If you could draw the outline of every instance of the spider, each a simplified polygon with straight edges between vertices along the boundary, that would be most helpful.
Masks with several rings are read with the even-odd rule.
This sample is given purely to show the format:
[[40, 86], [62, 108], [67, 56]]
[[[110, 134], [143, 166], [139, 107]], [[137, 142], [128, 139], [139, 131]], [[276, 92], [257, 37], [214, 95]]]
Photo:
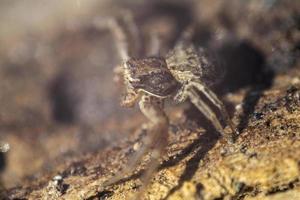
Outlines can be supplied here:
[[133, 171], [144, 155], [152, 148], [150, 162], [142, 178], [143, 185], [139, 194], [143, 194], [153, 174], [159, 165], [159, 159], [166, 153], [165, 147], [167, 144], [169, 120], [164, 110], [164, 100], [170, 99], [178, 103], [183, 102], [189, 99], [196, 107], [214, 126], [223, 135], [225, 135], [224, 130], [216, 115], [198, 94], [200, 92], [217, 107], [231, 129], [233, 137], [235, 130], [233, 124], [222, 102], [209, 87], [210, 83], [217, 81], [208, 77], [213, 77], [215, 66], [209, 57], [205, 49], [201, 48], [198, 49], [192, 44], [191, 39], [194, 30], [192, 25], [184, 31], [173, 49], [169, 51], [165, 57], [159, 56], [159, 36], [154, 32], [150, 36], [151, 45], [150, 52], [152, 56], [141, 58], [134, 58], [131, 54], [128, 41], [128, 34], [131, 34], [137, 41], [139, 36], [138, 29], [130, 15], [124, 15], [123, 20], [125, 21], [127, 30], [123, 28], [116, 18], [111, 18], [95, 22], [97, 28], [105, 29], [109, 29], [114, 37], [116, 46], [119, 54], [122, 60], [122, 65], [115, 70], [123, 76], [126, 92], [120, 105], [127, 107], [132, 107], [138, 102], [140, 110], [149, 121], [146, 125], [147, 135], [144, 141], [144, 147], [138, 151], [133, 161], [130, 162], [128, 167], [103, 184], [105, 186], [111, 185], [124, 178], [125, 175]]

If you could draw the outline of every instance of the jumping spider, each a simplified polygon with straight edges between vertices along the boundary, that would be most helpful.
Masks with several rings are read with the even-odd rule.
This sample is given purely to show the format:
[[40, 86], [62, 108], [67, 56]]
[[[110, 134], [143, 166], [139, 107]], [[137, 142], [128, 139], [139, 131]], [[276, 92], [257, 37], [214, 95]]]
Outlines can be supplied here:
[[126, 93], [121, 103], [123, 106], [132, 107], [137, 101], [141, 111], [149, 120], [146, 127], [148, 133], [144, 142], [144, 147], [137, 154], [134, 161], [130, 162], [129, 166], [110, 180], [105, 183], [104, 186], [110, 185], [120, 180], [128, 173], [133, 171], [143, 156], [152, 148], [151, 160], [147, 170], [143, 177], [144, 184], [141, 190], [143, 192], [152, 176], [159, 164], [159, 159], [165, 152], [165, 148], [167, 141], [169, 122], [168, 118], [164, 110], [164, 102], [167, 98], [173, 100], [178, 103], [183, 102], [189, 99], [197, 108], [201, 112], [209, 119], [217, 130], [224, 135], [224, 131], [222, 126], [216, 115], [210, 108], [201, 98], [198, 93], [200, 92], [217, 107], [231, 129], [233, 137], [235, 129], [232, 122], [222, 102], [208, 86], [208, 83], [217, 80], [208, 80], [207, 77], [211, 77], [214, 72], [215, 67], [213, 62], [209, 58], [206, 51], [201, 48], [197, 49], [191, 42], [191, 38], [193, 34], [193, 25], [184, 31], [173, 49], [164, 57], [158, 56], [159, 48], [159, 38], [157, 34], [153, 33], [150, 40], [152, 45], [150, 52], [156, 56], [141, 58], [135, 58], [130, 56], [130, 50], [128, 42], [128, 32], [138, 38], [138, 30], [130, 15], [126, 15], [123, 19], [126, 23], [127, 32], [115, 18], [111, 18], [96, 23], [97, 27], [109, 29], [114, 37], [119, 54], [123, 61], [121, 66], [116, 70], [122, 74], [126, 89]]

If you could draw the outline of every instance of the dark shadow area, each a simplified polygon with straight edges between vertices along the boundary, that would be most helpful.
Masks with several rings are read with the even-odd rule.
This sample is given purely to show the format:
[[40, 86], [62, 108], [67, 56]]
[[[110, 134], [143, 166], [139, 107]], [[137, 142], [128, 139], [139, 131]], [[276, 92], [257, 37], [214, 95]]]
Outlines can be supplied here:
[[199, 167], [199, 163], [204, 157], [210, 149], [212, 149], [216, 143], [218, 139], [218, 136], [211, 134], [212, 132], [213, 127], [212, 126], [209, 128], [205, 130], [207, 130], [204, 135], [203, 135], [198, 139], [196, 140], [179, 154], [174, 160], [169, 160], [163, 163], [160, 169], [174, 165], [184, 158], [189, 154], [194, 151], [196, 151], [195, 155], [186, 163], [186, 167], [184, 171], [181, 175], [178, 182], [178, 185], [177, 185], [169, 191], [167, 195], [164, 199], [168, 199], [169, 195], [170, 196], [176, 191], [180, 188], [181, 188], [184, 182], [190, 180], [194, 175]]
[[0, 153], [0, 174], [3, 170], [4, 171], [6, 164], [6, 160], [5, 153], [1, 152]]
[[[205, 141], [205, 142], [209, 141], [208, 143], [204, 143], [204, 144], [202, 147], [203, 149], [204, 147], [207, 152], [214, 146], [209, 145], [205, 145], [211, 142], [215, 144], [215, 142], [219, 139], [219, 135], [215, 134], [217, 132], [216, 131], [213, 126], [209, 124], [208, 120], [204, 119], [204, 121], [202, 121], [204, 125], [205, 130], [207, 130], [204, 135], [201, 135], [198, 139], [194, 141], [184, 149], [178, 154], [175, 155], [177, 156], [173, 159], [170, 159], [166, 161], [165, 160], [159, 168], [160, 170], [166, 168], [171, 167], [177, 164], [182, 160], [188, 155], [192, 152], [199, 148], [199, 145], [201, 148], [201, 144]], [[197, 110], [197, 115], [199, 114]]]
[[232, 41], [225, 44], [218, 50], [218, 55], [221, 60], [226, 73], [224, 79], [216, 86], [221, 93], [235, 92], [237, 90], [249, 86], [260, 84], [270, 85], [273, 78], [273, 74], [268, 74], [266, 68], [264, 55], [247, 41]]
[[250, 44], [246, 42], [241, 42], [241, 43], [234, 45], [229, 44], [220, 49], [220, 53], [219, 53], [224, 61], [226, 71], [226, 75], [224, 79], [221, 83], [222, 87], [218, 86], [218, 91], [221, 91], [221, 93], [233, 92], [241, 88], [248, 87], [247, 92], [242, 103], [242, 108], [243, 112], [240, 117], [240, 122], [237, 126], [238, 132], [241, 132], [247, 125], [250, 117], [253, 113], [256, 106], [264, 91], [269, 88], [272, 84], [274, 76], [274, 72], [269, 68], [267, 68], [263, 54], [256, 49]]
[[[248, 90], [244, 98], [242, 106], [243, 113], [239, 116], [240, 121], [237, 127], [238, 134], [239, 133], [241, 133], [247, 126], [249, 122], [249, 120], [254, 113], [255, 107], [263, 94], [264, 91], [270, 87], [267, 85], [255, 85]], [[260, 117], [258, 112], [258, 114], [256, 114], [256, 117]]]
[[234, 92], [240, 88], [249, 87], [242, 103], [243, 112], [240, 116], [240, 122], [237, 126], [238, 133], [242, 131], [247, 125], [250, 117], [253, 113], [256, 106], [264, 91], [269, 88], [272, 84], [274, 76], [274, 72], [266, 66], [265, 61], [264, 55], [259, 51], [253, 47], [250, 43], [244, 41], [239, 43], [233, 44], [232, 43], [225, 45], [219, 50], [219, 54], [223, 60], [224, 66], [226, 70], [226, 74], [223, 81], [217, 86], [217, 90], [222, 94], [230, 92]]
[[114, 193], [113, 191], [109, 191], [105, 190], [105, 191], [100, 192], [95, 195], [92, 196], [86, 199], [87, 200], [94, 200], [96, 199], [103, 200], [107, 199], [113, 195]]
[[72, 93], [71, 89], [72, 81], [68, 80], [71, 78], [68, 74], [67, 72], [63, 71], [55, 77], [55, 79], [51, 82], [49, 90], [49, 98], [52, 105], [52, 111], [53, 119], [58, 122], [68, 124], [72, 123], [76, 121], [76, 110], [77, 100]]

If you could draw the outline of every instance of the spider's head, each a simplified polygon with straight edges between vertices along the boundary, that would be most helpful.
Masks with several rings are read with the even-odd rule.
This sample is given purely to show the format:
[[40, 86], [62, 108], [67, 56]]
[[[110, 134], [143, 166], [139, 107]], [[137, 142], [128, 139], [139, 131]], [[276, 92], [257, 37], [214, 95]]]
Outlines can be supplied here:
[[178, 86], [177, 81], [173, 77], [166, 66], [166, 62], [163, 58], [155, 57], [150, 58], [140, 59], [131, 58], [124, 63], [125, 74], [124, 74], [126, 86], [135, 90], [142, 90], [153, 95], [162, 97], [170, 95]]

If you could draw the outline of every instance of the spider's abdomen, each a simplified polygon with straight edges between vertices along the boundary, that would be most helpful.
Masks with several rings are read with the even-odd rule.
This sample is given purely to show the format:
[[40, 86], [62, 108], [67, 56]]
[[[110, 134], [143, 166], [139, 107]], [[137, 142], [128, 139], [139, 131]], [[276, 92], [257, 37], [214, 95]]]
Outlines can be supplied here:
[[128, 76], [129, 82], [134, 89], [139, 89], [143, 90], [148, 93], [163, 97], [168, 96], [175, 92], [179, 88], [179, 84], [169, 71], [166, 64], [165, 59], [157, 57], [141, 59], [136, 59], [132, 58], [126, 62], [128, 72]]
[[178, 81], [182, 83], [188, 81], [192, 79], [199, 79], [208, 85], [211, 85], [215, 83], [219, 80], [223, 78], [224, 74], [222, 67], [218, 62], [217, 64], [217, 59], [211, 55], [205, 50], [200, 47], [197, 51], [192, 44], [190, 45], [180, 45], [176, 46], [173, 50], [169, 52], [166, 58], [167, 66], [173, 75], [176, 79]]

